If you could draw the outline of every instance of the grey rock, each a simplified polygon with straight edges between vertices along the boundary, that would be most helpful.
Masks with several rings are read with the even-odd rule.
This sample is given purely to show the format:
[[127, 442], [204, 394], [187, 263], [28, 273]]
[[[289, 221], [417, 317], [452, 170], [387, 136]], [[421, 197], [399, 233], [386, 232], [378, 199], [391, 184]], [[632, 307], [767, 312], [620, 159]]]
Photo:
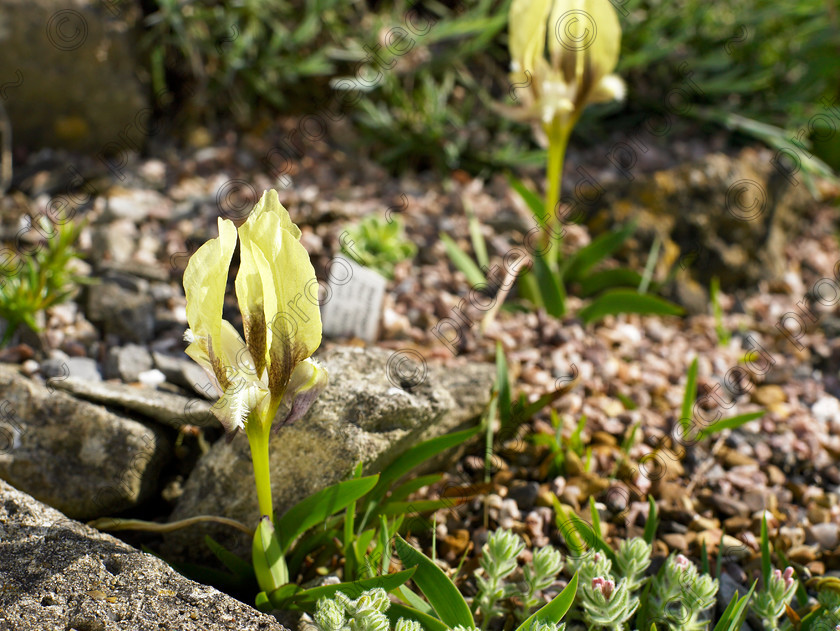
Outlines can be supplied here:
[[46, 360], [42, 363], [40, 368], [42, 376], [48, 379], [55, 379], [59, 380], [72, 377], [81, 380], [94, 382], [98, 382], [102, 381], [102, 377], [99, 372], [97, 364], [94, 359], [85, 357], [69, 357], [67, 358], [51, 358]]
[[138, 382], [140, 373], [150, 370], [153, 366], [152, 356], [144, 346], [131, 344], [121, 347], [110, 347], [104, 366], [105, 377], [109, 379], [117, 378], [130, 383]]
[[44, 147], [76, 149], [113, 157], [107, 161], [116, 178], [123, 178], [121, 163], [127, 153], [140, 151], [149, 135], [160, 132], [151, 121], [146, 88], [136, 76], [139, 61], [135, 48], [141, 29], [142, 12], [138, 4], [79, 0], [68, 3], [57, 0], [4, 0], [0, 24], [0, 47], [3, 51], [4, 85], [4, 105], [12, 122], [16, 143], [33, 151]]
[[128, 219], [136, 223], [140, 223], [151, 216], [160, 217], [166, 217], [173, 203], [156, 191], [148, 189], [128, 189], [116, 188], [109, 192], [107, 199], [99, 198], [96, 203], [104, 202], [105, 210], [104, 218], [111, 219]]
[[0, 582], [5, 586], [0, 595], [0, 631], [58, 630], [157, 631], [163, 629], [182, 631], [286, 631], [277, 621], [214, 589], [184, 578], [160, 559], [136, 550], [115, 538], [73, 521], [0, 480]]
[[204, 427], [218, 427], [219, 423], [211, 410], [211, 404], [204, 400], [186, 397], [148, 387], [128, 385], [115, 382], [103, 382], [95, 383], [72, 378], [50, 381], [50, 385], [82, 398], [112, 407], [123, 408], [137, 413], [178, 430], [186, 425], [194, 425]]
[[195, 391], [196, 393], [214, 401], [218, 399], [221, 394], [204, 370], [191, 359], [184, 357], [175, 357], [154, 351], [152, 355], [156, 367], [164, 374], [169, 382]]
[[840, 542], [840, 526], [834, 523], [820, 523], [811, 525], [806, 528], [809, 543], [815, 542], [824, 550], [832, 550], [837, 547]]
[[148, 295], [127, 290], [117, 284], [107, 282], [91, 286], [88, 291], [87, 310], [87, 319], [100, 326], [106, 334], [114, 334], [127, 342], [146, 343], [152, 339], [154, 332], [154, 299]]
[[[280, 515], [295, 503], [317, 491], [349, 477], [358, 463], [363, 463], [365, 472], [379, 471], [399, 457], [404, 451], [424, 440], [463, 428], [476, 418], [487, 405], [495, 368], [488, 364], [468, 364], [457, 368], [419, 367], [411, 389], [396, 386], [400, 381], [393, 373], [397, 355], [385, 350], [338, 347], [326, 352], [319, 358], [329, 371], [329, 385], [301, 420], [274, 433], [270, 445], [270, 466], [275, 509]], [[247, 523], [256, 523], [258, 515], [256, 495], [247, 437], [241, 431], [230, 441], [220, 439], [200, 461], [188, 479], [171, 520], [202, 514], [221, 515]], [[167, 536], [167, 546], [176, 555], [203, 554], [203, 546], [192, 544], [187, 537], [202, 537], [204, 532], [214, 532], [230, 542], [232, 535], [229, 529], [222, 533], [209, 526], [207, 531], [200, 528]], [[241, 540], [235, 544], [244, 550], [251, 543]]]
[[154, 495], [159, 471], [171, 457], [172, 449], [170, 442], [160, 431], [137, 421], [117, 415], [101, 407], [82, 401], [20, 376], [14, 367], [0, 364], [0, 478], [73, 517], [84, 519], [110, 514], [132, 507]]

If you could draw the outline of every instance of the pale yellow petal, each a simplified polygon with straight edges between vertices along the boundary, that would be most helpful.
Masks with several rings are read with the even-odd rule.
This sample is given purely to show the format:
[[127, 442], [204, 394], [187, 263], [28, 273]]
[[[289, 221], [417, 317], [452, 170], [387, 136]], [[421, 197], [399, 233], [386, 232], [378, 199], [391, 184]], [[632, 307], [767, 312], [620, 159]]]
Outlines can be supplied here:
[[527, 70], [533, 75], [537, 69], [537, 60], [545, 55], [546, 29], [546, 21], [551, 5], [551, 0], [513, 0], [509, 13], [509, 48], [514, 73], [523, 73]]
[[312, 404], [326, 387], [328, 383], [328, 373], [324, 366], [310, 358], [300, 363], [295, 369], [291, 377], [284, 399], [286, 406], [281, 413], [282, 418], [277, 419], [284, 424], [290, 424], [300, 419], [308, 410]]
[[251, 212], [248, 219], [256, 221], [259, 217], [265, 213], [269, 213], [277, 215], [280, 219], [280, 225], [285, 229], [291, 232], [296, 239], [300, 239], [301, 232], [297, 225], [292, 222], [289, 214], [285, 207], [280, 203], [278, 194], [276, 190], [272, 189], [264, 191], [263, 195]]

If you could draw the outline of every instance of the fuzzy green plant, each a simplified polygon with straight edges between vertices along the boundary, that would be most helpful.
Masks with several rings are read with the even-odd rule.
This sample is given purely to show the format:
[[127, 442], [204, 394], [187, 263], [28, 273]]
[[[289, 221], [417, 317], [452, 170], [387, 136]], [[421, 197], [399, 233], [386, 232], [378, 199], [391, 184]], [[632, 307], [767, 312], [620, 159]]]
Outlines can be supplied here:
[[417, 250], [415, 244], [406, 239], [402, 222], [395, 216], [384, 222], [378, 216], [371, 215], [361, 220], [357, 225], [348, 227], [340, 236], [341, 250], [359, 264], [376, 270], [388, 278], [392, 278], [395, 265], [414, 256]]
[[597, 576], [588, 584], [584, 584], [579, 592], [579, 599], [582, 606], [583, 616], [589, 627], [610, 629], [616, 631], [624, 631], [628, 622], [639, 606], [639, 598], [631, 595], [626, 578], [616, 583], [614, 579]]
[[694, 564], [682, 554], [671, 554], [651, 583], [650, 598], [650, 608], [651, 620], [657, 624], [657, 628], [679, 631], [704, 631], [709, 623], [704, 617], [704, 612], [713, 606], [719, 585], [717, 580], [707, 575], [701, 575]]
[[73, 272], [73, 262], [81, 257], [75, 245], [82, 228], [81, 224], [67, 223], [55, 226], [47, 217], [43, 216], [37, 220], [36, 231], [47, 238], [44, 242], [33, 247], [33, 253], [11, 253], [0, 258], [0, 319], [5, 320], [6, 326], [0, 346], [4, 346], [9, 343], [20, 326], [25, 325], [37, 333], [42, 329], [38, 321], [39, 314], [50, 307], [66, 301], [72, 297], [79, 284], [90, 283], [89, 279]]
[[765, 589], [755, 594], [751, 603], [751, 610], [761, 621], [764, 629], [771, 631], [777, 631], [781, 628], [779, 621], [793, 598], [799, 582], [793, 577], [794, 571], [792, 567], [788, 567], [783, 571], [776, 569], [771, 573]]
[[490, 535], [487, 543], [483, 546], [480, 563], [485, 575], [477, 577], [478, 593], [476, 599], [477, 609], [482, 615], [482, 628], [484, 629], [492, 618], [505, 612], [497, 603], [516, 594], [520, 591], [512, 583], [506, 583], [505, 579], [517, 569], [517, 558], [525, 548], [524, 543], [520, 537], [509, 531], [500, 529]]

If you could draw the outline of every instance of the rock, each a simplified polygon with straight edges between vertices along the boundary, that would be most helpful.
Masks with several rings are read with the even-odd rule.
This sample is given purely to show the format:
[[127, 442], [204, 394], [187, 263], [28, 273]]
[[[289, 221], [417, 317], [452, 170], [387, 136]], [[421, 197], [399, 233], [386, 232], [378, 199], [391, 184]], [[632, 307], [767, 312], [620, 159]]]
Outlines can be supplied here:
[[186, 425], [194, 425], [202, 427], [219, 427], [218, 421], [211, 411], [211, 404], [204, 400], [193, 399], [147, 387], [135, 386], [113, 382], [103, 382], [97, 383], [71, 378], [60, 380], [50, 381], [49, 385], [86, 399], [113, 407], [123, 408], [135, 412], [173, 428], [179, 429]]
[[109, 190], [107, 198], [97, 198], [95, 207], [104, 209], [103, 219], [127, 219], [139, 224], [151, 216], [158, 219], [167, 218], [172, 208], [172, 202], [158, 192], [148, 189], [125, 189], [116, 187]]
[[814, 524], [806, 528], [809, 543], [815, 542], [824, 550], [833, 550], [840, 542], [840, 526], [834, 523], [821, 523]]
[[104, 366], [105, 377], [109, 379], [117, 378], [130, 383], [139, 381], [139, 374], [154, 367], [152, 357], [146, 347], [134, 344], [130, 344], [122, 347], [110, 347]]
[[163, 629], [182, 631], [228, 630], [233, 631], [286, 631], [277, 621], [214, 589], [188, 580], [173, 570], [162, 560], [134, 549], [115, 538], [73, 521], [0, 480], [0, 582], [5, 586], [0, 595], [0, 628], [4, 631], [28, 631], [32, 629], [59, 629], [115, 631], [123, 630], [156, 631]]
[[508, 490], [508, 497], [514, 500], [521, 511], [529, 511], [534, 506], [540, 490], [538, 482], [517, 480], [512, 483]]
[[152, 121], [146, 88], [136, 77], [140, 62], [134, 48], [143, 16], [139, 4], [76, 0], [69, 5], [58, 0], [4, 0], [0, 26], [0, 47], [3, 51], [4, 85], [3, 99], [14, 131], [15, 143], [32, 151], [43, 148], [64, 148], [87, 151], [101, 156], [120, 179], [124, 178], [120, 166], [127, 152], [141, 151], [147, 137], [160, 132]]
[[57, 392], [20, 376], [14, 368], [0, 364], [0, 446], [0, 477], [28, 493], [76, 518], [87, 519], [115, 513], [136, 505], [154, 495], [159, 472], [172, 453], [171, 443], [161, 432], [137, 421], [114, 414], [102, 407], [78, 400], [62, 392]]
[[752, 399], [754, 402], [764, 406], [769, 406], [785, 402], [788, 398], [782, 388], [778, 385], [765, 385], [756, 388], [752, 394]]
[[836, 423], [840, 422], [840, 400], [831, 396], [823, 396], [812, 405], [811, 411], [815, 419], [822, 422], [832, 423]]
[[46, 360], [41, 364], [40, 369], [42, 376], [47, 379], [55, 379], [59, 380], [71, 377], [86, 381], [97, 382], [103, 381], [96, 362], [94, 359], [84, 357], [69, 357], [65, 358], [51, 358]]
[[88, 288], [87, 317], [92, 323], [99, 325], [106, 334], [113, 334], [126, 341], [138, 343], [146, 343], [152, 339], [154, 332], [154, 299], [148, 295], [127, 290], [115, 283], [105, 282]]
[[[410, 389], [399, 388], [388, 378], [396, 355], [382, 349], [337, 347], [319, 357], [329, 371], [329, 385], [305, 416], [295, 424], [278, 430], [271, 438], [271, 476], [276, 512], [281, 514], [295, 503], [325, 487], [349, 477], [358, 463], [363, 463], [365, 472], [380, 471], [407, 449], [424, 440], [460, 429], [476, 418], [488, 403], [495, 368], [488, 364], [467, 364], [456, 369], [430, 366], [424, 367], [425, 378], [415, 381]], [[219, 440], [199, 462], [188, 479], [171, 519], [175, 520], [201, 514], [221, 515], [247, 523], [255, 523], [258, 516], [256, 494], [247, 437], [241, 432], [230, 441]], [[218, 531], [209, 526], [167, 535], [173, 553], [204, 553], [205, 548], [201, 542], [204, 532], [217, 532], [230, 540], [230, 530]], [[240, 541], [242, 548], [251, 543]]]
[[176, 357], [153, 351], [152, 356], [156, 367], [164, 374], [169, 382], [192, 390], [201, 395], [214, 401], [218, 399], [221, 394], [206, 372], [191, 359]]

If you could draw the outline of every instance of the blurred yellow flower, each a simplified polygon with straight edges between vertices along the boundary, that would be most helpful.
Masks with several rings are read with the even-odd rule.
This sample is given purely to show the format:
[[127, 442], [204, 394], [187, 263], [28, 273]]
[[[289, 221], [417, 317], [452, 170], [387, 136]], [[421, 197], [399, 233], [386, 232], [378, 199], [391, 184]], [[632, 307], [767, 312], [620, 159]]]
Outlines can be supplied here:
[[315, 274], [307, 252], [299, 241], [301, 233], [279, 201], [276, 190], [266, 191], [238, 231], [241, 260], [235, 283], [236, 293], [243, 320], [245, 341], [222, 315], [228, 271], [237, 240], [237, 229], [231, 220], [218, 218], [219, 236], [202, 245], [190, 260], [184, 275], [188, 329], [184, 337], [190, 344], [185, 351], [213, 377], [224, 394], [213, 410], [228, 432], [243, 428], [251, 434], [265, 435], [282, 406], [284, 413], [282, 421], [293, 421], [301, 416], [327, 383], [326, 370], [309, 358], [320, 344], [322, 331]]
[[609, 0], [513, 0], [509, 16], [509, 47], [511, 58], [511, 79], [516, 88], [516, 96], [524, 105], [509, 112], [516, 118], [540, 123], [547, 134], [560, 133], [568, 134], [587, 104], [624, 98], [624, 82], [612, 73], [617, 63], [620, 49], [621, 31], [617, 15]]

